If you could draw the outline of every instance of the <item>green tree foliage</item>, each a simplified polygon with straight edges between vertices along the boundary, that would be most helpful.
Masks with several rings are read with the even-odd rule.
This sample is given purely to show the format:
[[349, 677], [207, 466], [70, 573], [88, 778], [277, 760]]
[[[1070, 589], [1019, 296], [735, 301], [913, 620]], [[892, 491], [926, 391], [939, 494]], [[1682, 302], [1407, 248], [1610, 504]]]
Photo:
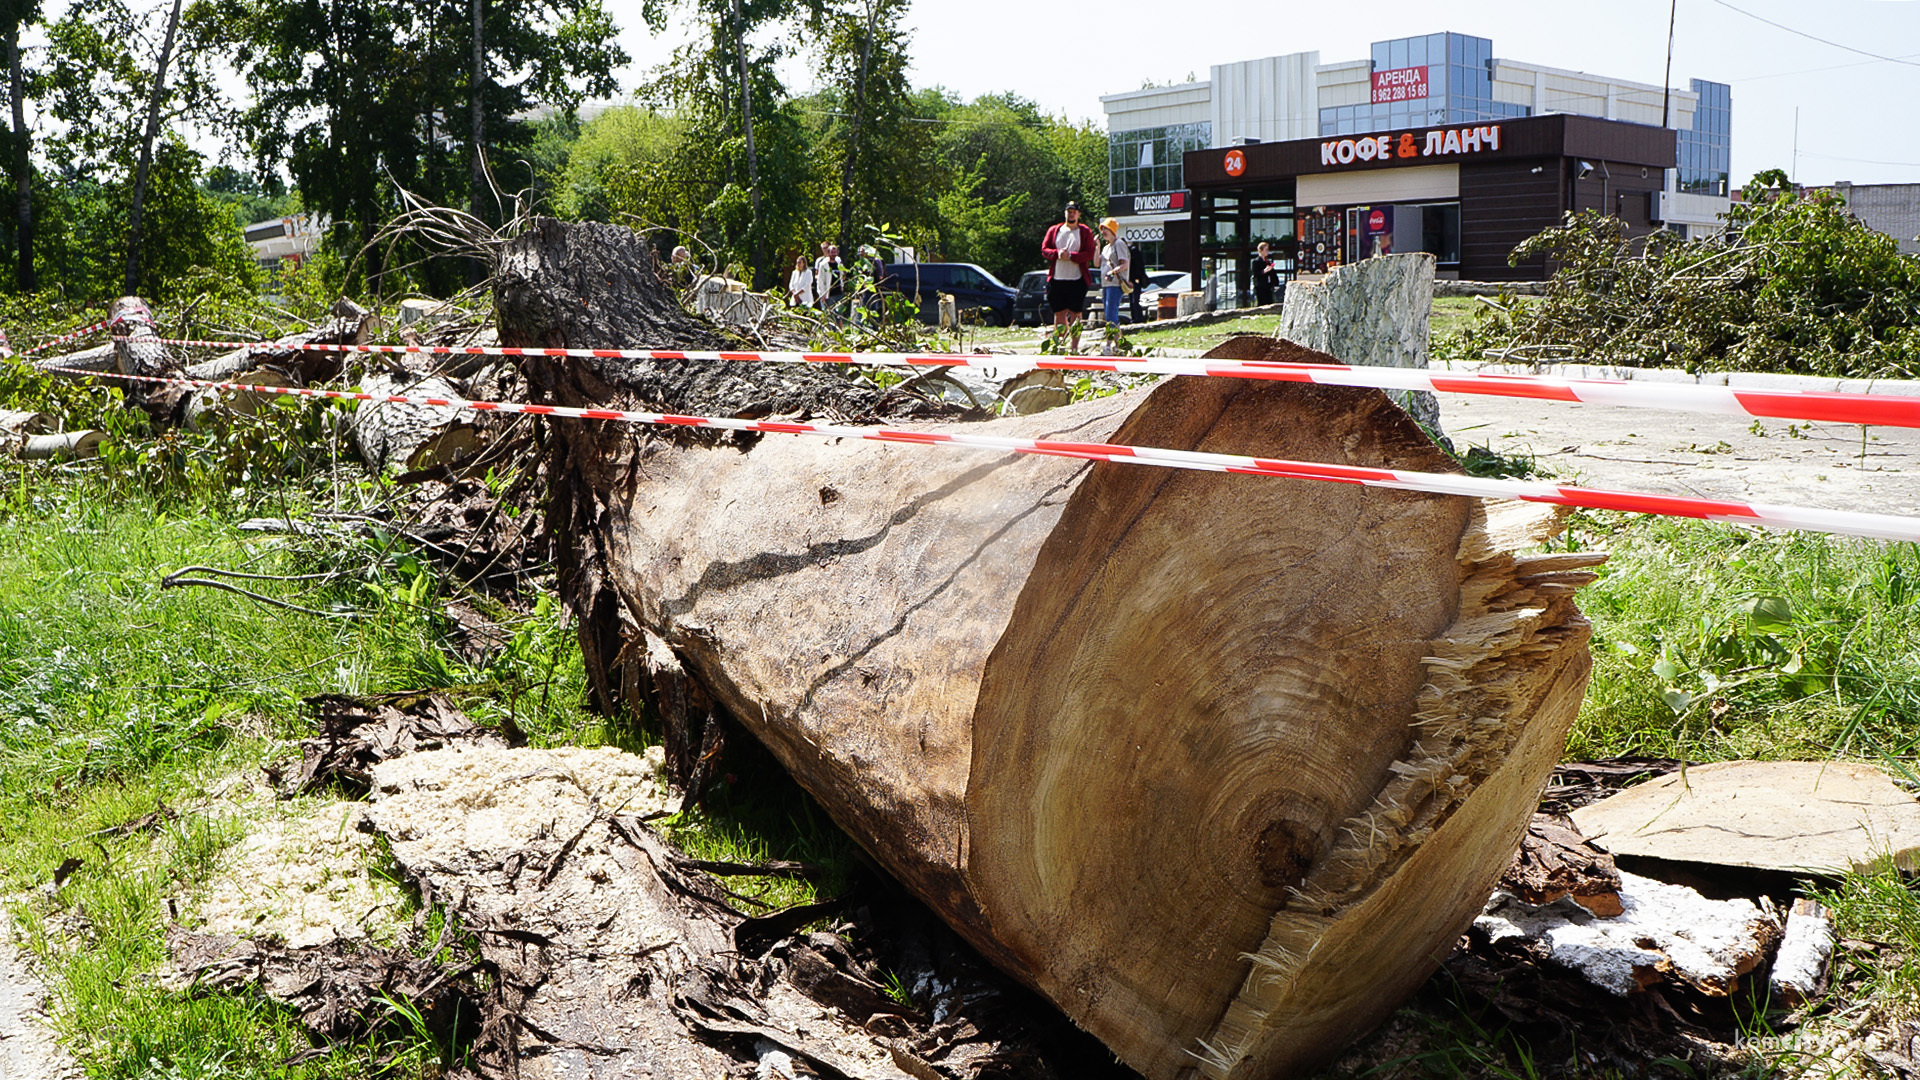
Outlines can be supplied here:
[[[465, 0], [206, 0], [215, 4], [236, 45], [233, 56], [255, 95], [242, 124], [261, 174], [286, 167], [309, 209], [329, 216], [339, 242], [355, 248], [398, 208], [396, 184], [440, 205], [468, 205], [471, 196], [468, 104], [472, 47], [470, 9]], [[531, 140], [531, 125], [511, 118], [540, 103], [571, 110], [585, 97], [613, 93], [613, 70], [627, 59], [614, 42], [614, 26], [598, 0], [487, 0], [485, 46], [487, 76], [482, 95], [488, 159], [495, 163], [497, 177]], [[427, 284], [438, 291], [457, 286], [465, 268], [439, 263], [429, 268]]]
[[686, 125], [673, 117], [631, 106], [623, 106], [606, 111], [580, 127], [578, 138], [571, 143], [553, 175], [550, 196], [553, 212], [570, 219], [608, 221], [627, 215], [640, 225], [664, 222], [676, 209], [674, 185], [668, 171], [677, 160], [686, 137]]
[[[200, 185], [201, 158], [175, 136], [157, 145], [146, 197], [139, 295], [163, 303], [184, 291], [216, 280], [224, 290], [256, 289], [265, 279], [252, 258], [231, 207]], [[61, 288], [68, 298], [97, 307], [120, 293], [124, 280], [124, 230], [131, 198], [132, 175], [100, 179], [98, 173], [69, 170], [54, 176], [38, 192], [39, 254], [44, 280]]]
[[[46, 154], [55, 166], [106, 175], [131, 170], [137, 158], [161, 40], [171, 8], [170, 2], [138, 10], [122, 0], [75, 0], [47, 30], [48, 43], [43, 69], [37, 73], [32, 93], [58, 123], [59, 134], [45, 141]], [[183, 8], [179, 36], [164, 88], [161, 113], [163, 131], [188, 122], [215, 131], [229, 126], [233, 114], [218, 86], [217, 63], [224, 50], [223, 31], [210, 5], [199, 0]]]
[[[40, 286], [56, 289], [75, 301], [93, 302], [124, 291], [131, 197], [155, 72], [157, 48], [171, 10], [171, 2], [140, 9], [120, 0], [74, 0], [46, 28], [47, 45], [33, 52], [35, 63], [22, 62], [22, 110], [29, 99], [50, 120], [53, 133], [40, 141], [43, 170], [30, 166], [36, 239], [33, 254]], [[164, 277], [198, 266], [246, 281], [254, 273], [229, 214], [208, 214], [198, 186], [200, 159], [183, 145], [163, 138], [157, 146], [147, 221], [139, 244], [144, 269], [136, 284], [149, 293], [164, 294]], [[172, 65], [158, 104], [163, 130], [186, 121], [217, 128], [230, 114], [216, 83], [216, 33], [204, 3], [184, 6]], [[34, 6], [16, 4], [13, 11], [0, 11], [0, 19], [30, 20], [38, 16]], [[8, 247], [19, 251], [23, 221], [14, 219], [3, 232]]]
[[[815, 161], [802, 113], [774, 72], [776, 62], [791, 52], [796, 29], [822, 12], [819, 0], [688, 0], [682, 5], [703, 28], [702, 36], [679, 50], [638, 93], [643, 102], [674, 117], [699, 136], [678, 141], [671, 157], [649, 178], [635, 178], [628, 191], [652, 197], [626, 200], [619, 210], [649, 224], [663, 227], [662, 246], [671, 246], [678, 234], [695, 238], [720, 264], [737, 266], [763, 286], [772, 280], [779, 253], [804, 246], [811, 226]], [[671, 7], [661, 0], [649, 0], [642, 9], [650, 28], [665, 29]], [[761, 30], [781, 30], [764, 46], [754, 43]]]
[[[1090, 128], [1078, 128], [1042, 113], [1035, 103], [1009, 94], [984, 96], [967, 105], [949, 104], [936, 115], [942, 123], [937, 147], [952, 191], [970, 177], [978, 181], [958, 205], [973, 205], [1005, 215], [1006, 233], [991, 228], [963, 241], [982, 245], [970, 250], [952, 246], [941, 252], [953, 260], [977, 262], [1004, 280], [1017, 280], [1020, 273], [1040, 266], [1039, 247], [1046, 228], [1059, 220], [1067, 200], [1080, 200], [1090, 219], [1097, 220], [1105, 204], [1107, 185], [1106, 136]], [[943, 241], [960, 240], [952, 222], [942, 221]]]
[[944, 171], [936, 168], [934, 132], [908, 81], [910, 35], [900, 26], [907, 7], [905, 0], [864, 0], [858, 8], [831, 8], [815, 21], [820, 45], [818, 70], [825, 83], [809, 104], [820, 121], [813, 136], [821, 182], [821, 203], [838, 244], [849, 250], [870, 237], [859, 234], [860, 226], [879, 222], [906, 233], [934, 226], [938, 186], [926, 181]]
[[1866, 228], [1829, 192], [1801, 196], [1778, 170], [1760, 174], [1733, 207], [1724, 236], [1688, 241], [1666, 233], [1629, 239], [1619, 219], [1585, 211], [1519, 245], [1513, 261], [1545, 256], [1558, 268], [1539, 300], [1517, 303], [1469, 328], [1459, 344], [1468, 352], [1529, 357], [1574, 356], [1620, 364], [1677, 366], [1692, 370], [1739, 370], [1864, 377], [1914, 377], [1920, 370], [1920, 258], [1899, 255], [1895, 239]]
[[254, 223], [300, 212], [300, 202], [296, 193], [284, 190], [271, 190], [268, 185], [263, 185], [251, 174], [226, 165], [218, 165], [208, 170], [202, 184], [208, 194], [230, 209], [237, 224], [243, 228]]

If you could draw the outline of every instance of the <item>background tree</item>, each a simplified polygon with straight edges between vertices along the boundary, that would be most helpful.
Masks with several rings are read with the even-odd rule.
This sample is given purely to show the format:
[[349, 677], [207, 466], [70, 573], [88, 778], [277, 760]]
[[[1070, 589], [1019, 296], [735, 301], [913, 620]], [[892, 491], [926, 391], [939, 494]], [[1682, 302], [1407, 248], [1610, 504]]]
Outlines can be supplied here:
[[1106, 202], [1106, 137], [1090, 127], [1077, 127], [1042, 113], [1034, 102], [1009, 94], [983, 96], [965, 105], [952, 104], [935, 114], [941, 122], [938, 144], [951, 191], [966, 176], [978, 181], [964, 199], [1005, 214], [1007, 227], [1003, 236], [995, 227], [975, 234], [970, 242], [986, 245], [973, 250], [945, 252], [952, 259], [978, 262], [1004, 280], [1016, 281], [1020, 273], [1039, 266], [1039, 244], [1047, 226], [1059, 220], [1066, 201], [1077, 198], [1095, 221]]
[[1920, 258], [1899, 254], [1895, 239], [1867, 228], [1829, 191], [1801, 196], [1781, 171], [1761, 172], [1730, 211], [1723, 235], [1686, 241], [1666, 232], [1630, 238], [1619, 218], [1587, 210], [1519, 244], [1510, 260], [1545, 257], [1557, 269], [1540, 296], [1492, 309], [1460, 337], [1442, 341], [1441, 349], [1463, 355], [1502, 355], [1516, 349], [1531, 357], [1570, 355], [1623, 364], [1837, 376], [1914, 378], [1920, 371]]
[[[121, 0], [74, 0], [48, 28], [44, 59], [30, 75], [23, 69], [16, 110], [32, 95], [53, 122], [54, 134], [41, 142], [47, 170], [34, 191], [25, 245], [16, 234], [16, 249], [37, 265], [35, 285], [55, 284], [77, 300], [95, 300], [127, 291], [164, 297], [172, 281], [195, 267], [222, 266], [221, 274], [250, 282], [255, 272], [250, 259], [233, 260], [240, 237], [230, 214], [220, 213], [198, 186], [202, 161], [174, 133], [183, 124], [216, 130], [231, 113], [215, 82], [217, 30], [204, 3], [183, 4], [176, 23], [172, 1], [138, 10]], [[174, 24], [176, 42], [166, 78], [159, 75], [168, 24]], [[140, 176], [144, 157], [149, 175], [143, 186]], [[147, 227], [135, 228], [136, 216], [146, 217]]]
[[819, 120], [814, 135], [822, 174], [838, 182], [823, 202], [838, 223], [833, 236], [849, 252], [865, 237], [856, 234], [859, 225], [882, 223], [908, 234], [935, 224], [935, 206], [941, 169], [935, 154], [933, 127], [908, 81], [910, 35], [900, 26], [907, 9], [906, 0], [862, 0], [858, 7], [827, 9], [816, 22], [820, 41], [820, 70], [826, 85], [809, 101]]
[[[396, 184], [440, 205], [474, 205], [474, 155], [512, 161], [533, 136], [530, 124], [512, 118], [539, 104], [571, 111], [586, 97], [613, 93], [613, 70], [627, 59], [614, 43], [615, 27], [597, 0], [493, 0], [487, 10], [480, 92], [485, 146], [471, 146], [474, 42], [471, 0], [213, 0], [238, 44], [235, 60], [255, 94], [242, 125], [260, 174], [287, 167], [307, 206], [331, 219], [335, 244], [356, 249], [398, 208]], [[461, 284], [464, 268], [446, 259], [425, 263], [418, 283], [434, 291], [451, 291]], [[379, 254], [370, 252], [371, 271], [380, 275]]]
[[[758, 29], [779, 26], [792, 30], [819, 8], [780, 0], [699, 0], [689, 5], [706, 28], [702, 38], [682, 47], [640, 92], [641, 101], [680, 120], [694, 136], [681, 141], [655, 177], [629, 176], [628, 190], [637, 195], [651, 192], [654, 198], [621, 200], [620, 211], [678, 232], [693, 233], [725, 263], [743, 267], [758, 288], [773, 280], [768, 253], [803, 249], [818, 227], [813, 221], [814, 157], [802, 111], [775, 74], [775, 62], [789, 52], [792, 33], [778, 35], [774, 43], [758, 50], [749, 44]], [[663, 5], [649, 3], [645, 10], [650, 25], [661, 30], [668, 13]], [[748, 122], [753, 126], [752, 155], [748, 155]]]
[[31, 136], [26, 126], [25, 112], [26, 82], [20, 39], [23, 30], [40, 20], [40, 0], [0, 0], [0, 34], [4, 35], [8, 73], [7, 90], [10, 106], [8, 173], [14, 198], [15, 287], [21, 292], [30, 293], [37, 287], [34, 260], [34, 224], [32, 196]]

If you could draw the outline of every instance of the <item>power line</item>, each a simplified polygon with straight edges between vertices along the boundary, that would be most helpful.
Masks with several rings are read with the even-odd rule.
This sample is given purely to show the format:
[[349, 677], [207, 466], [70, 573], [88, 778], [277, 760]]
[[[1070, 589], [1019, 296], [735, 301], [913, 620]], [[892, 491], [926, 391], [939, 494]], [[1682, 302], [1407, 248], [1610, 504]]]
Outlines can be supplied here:
[[1712, 0], [1717, 4], [1730, 10], [1787, 32], [1825, 45], [1872, 58], [1876, 60], [1920, 67], [1920, 62], [1901, 58], [1887, 56], [1835, 42], [1782, 24], [1745, 10], [1723, 0]]
[[[1805, 74], [1847, 69], [1885, 62], [1877, 59], [1866, 60], [1807, 69], [1732, 78], [1725, 80], [1730, 83], [1739, 83]], [[1920, 52], [1906, 57], [1894, 58], [1898, 60], [1920, 59]]]
[[1887, 161], [1874, 159], [1864, 159], [1834, 155], [1822, 154], [1809, 151], [1800, 151], [1800, 155], [1829, 160], [1880, 165], [1914, 167], [1920, 168], [1920, 162]]

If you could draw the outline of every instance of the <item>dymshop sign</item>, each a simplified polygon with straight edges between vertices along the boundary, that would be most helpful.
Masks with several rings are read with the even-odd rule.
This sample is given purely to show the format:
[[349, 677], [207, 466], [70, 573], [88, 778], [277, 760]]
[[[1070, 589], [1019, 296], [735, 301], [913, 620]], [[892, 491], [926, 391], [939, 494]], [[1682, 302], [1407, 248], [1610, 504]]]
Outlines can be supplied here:
[[1322, 141], [1320, 148], [1320, 165], [1327, 166], [1423, 158], [1463, 156], [1498, 150], [1500, 146], [1500, 124], [1426, 131], [1424, 142], [1418, 141], [1414, 132]]
[[1187, 191], [1147, 193], [1109, 196], [1108, 213], [1117, 216], [1141, 215], [1162, 213], [1185, 212]]
[[1429, 94], [1428, 67], [1420, 66], [1372, 72], [1371, 104], [1388, 104], [1428, 98]]

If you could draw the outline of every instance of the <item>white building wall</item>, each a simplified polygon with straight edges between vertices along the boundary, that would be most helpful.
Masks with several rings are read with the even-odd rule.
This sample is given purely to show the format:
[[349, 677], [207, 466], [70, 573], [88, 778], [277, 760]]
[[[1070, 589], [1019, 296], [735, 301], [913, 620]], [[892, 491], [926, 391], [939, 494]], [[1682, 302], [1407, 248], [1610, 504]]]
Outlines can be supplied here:
[[[1663, 91], [1659, 86], [1497, 58], [1493, 62], [1493, 97], [1497, 101], [1531, 107], [1534, 116], [1555, 113], [1583, 115], [1658, 126], [1662, 123]], [[1669, 126], [1679, 130], [1689, 130], [1699, 97], [1693, 91], [1676, 89], [1671, 92]]]
[[1855, 185], [1848, 182], [1840, 182], [1830, 189], [1839, 192], [1847, 206], [1868, 228], [1892, 236], [1898, 243], [1898, 251], [1908, 255], [1920, 254], [1920, 184]]
[[1253, 138], [1265, 142], [1310, 138], [1318, 135], [1317, 50], [1212, 67], [1211, 133], [1214, 146], [1226, 146], [1241, 138]]
[[1212, 118], [1211, 83], [1195, 82], [1166, 87], [1159, 87], [1102, 96], [1109, 133], [1208, 121]]
[[[1318, 103], [1320, 108], [1368, 104], [1371, 99], [1371, 81], [1372, 65], [1369, 59], [1358, 60], [1320, 66], [1317, 73]], [[1319, 135], [1316, 116], [1316, 125], [1312, 135]]]

